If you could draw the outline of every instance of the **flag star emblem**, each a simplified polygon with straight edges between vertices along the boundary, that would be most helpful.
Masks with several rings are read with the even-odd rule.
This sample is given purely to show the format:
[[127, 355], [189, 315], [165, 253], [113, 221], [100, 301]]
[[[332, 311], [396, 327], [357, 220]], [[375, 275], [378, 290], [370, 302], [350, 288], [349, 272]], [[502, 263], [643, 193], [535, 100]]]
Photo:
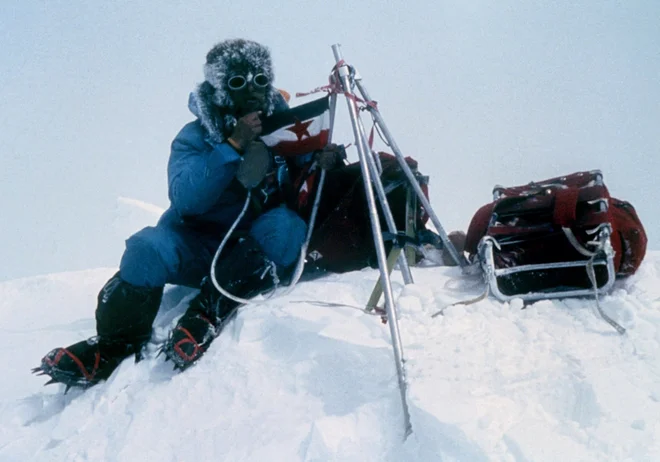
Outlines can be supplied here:
[[286, 130], [294, 133], [297, 137], [298, 141], [302, 140], [304, 136], [310, 137], [311, 136], [307, 128], [312, 124], [312, 119], [306, 122], [302, 122], [298, 119], [295, 119], [295, 123], [292, 127], [286, 128]]

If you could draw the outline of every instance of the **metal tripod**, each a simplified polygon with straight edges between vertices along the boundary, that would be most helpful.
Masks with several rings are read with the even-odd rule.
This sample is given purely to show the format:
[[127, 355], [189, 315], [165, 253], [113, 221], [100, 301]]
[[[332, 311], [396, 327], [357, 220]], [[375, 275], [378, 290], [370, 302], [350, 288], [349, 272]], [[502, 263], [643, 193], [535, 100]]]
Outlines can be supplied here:
[[[373, 237], [377, 255], [382, 289], [385, 299], [385, 306], [392, 342], [403, 409], [405, 439], [412, 431], [407, 400], [407, 383], [404, 365], [404, 358], [387, 260], [382, 232], [374, 192], [374, 188], [379, 199], [383, 216], [391, 233], [397, 233], [396, 225], [380, 177], [380, 158], [373, 154], [361, 119], [357, 103], [359, 98], [354, 92], [356, 88], [379, 129], [392, 149], [401, 168], [435, 227], [442, 241], [457, 264], [465, 269], [467, 265], [466, 259], [458, 253], [449, 239], [422, 190], [415, 176], [398, 147], [387, 127], [380, 113], [367, 92], [357, 71], [343, 60], [339, 43], [332, 46], [336, 64], [333, 73], [334, 78], [341, 88], [335, 91], [343, 93], [346, 98], [360, 163]], [[401, 251], [398, 260], [406, 285], [413, 282], [406, 256]]]

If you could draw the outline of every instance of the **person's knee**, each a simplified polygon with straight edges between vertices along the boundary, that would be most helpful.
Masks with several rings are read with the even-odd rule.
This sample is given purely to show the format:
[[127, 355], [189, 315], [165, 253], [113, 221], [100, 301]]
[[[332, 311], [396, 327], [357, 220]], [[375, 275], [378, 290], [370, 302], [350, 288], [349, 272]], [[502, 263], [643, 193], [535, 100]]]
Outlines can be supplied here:
[[264, 252], [275, 264], [286, 267], [292, 265], [298, 257], [307, 232], [307, 225], [295, 212], [283, 207], [279, 207], [268, 212], [260, 216], [253, 224], [250, 231], [250, 235], [257, 241]]
[[126, 240], [126, 248], [120, 263], [120, 275], [123, 280], [136, 286], [145, 287], [160, 287], [166, 284], [170, 275], [174, 273], [179, 263], [179, 257], [174, 247], [174, 242], [165, 230], [157, 227], [147, 227], [136, 233]]

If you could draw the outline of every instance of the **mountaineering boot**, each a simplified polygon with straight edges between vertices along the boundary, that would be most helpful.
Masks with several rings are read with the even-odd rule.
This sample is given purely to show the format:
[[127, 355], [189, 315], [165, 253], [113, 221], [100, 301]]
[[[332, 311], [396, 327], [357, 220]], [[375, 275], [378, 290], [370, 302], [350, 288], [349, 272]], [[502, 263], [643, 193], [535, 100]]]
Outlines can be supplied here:
[[108, 378], [120, 363], [131, 354], [135, 354], [137, 360], [143, 346], [150, 338], [152, 325], [159, 308], [164, 288], [150, 288], [134, 286], [122, 280], [117, 272], [105, 285], [99, 293], [96, 314], [98, 336], [78, 342], [65, 348], [55, 348], [43, 358], [39, 367], [33, 369], [34, 373], [50, 375], [51, 379], [48, 383], [63, 383], [68, 387], [75, 386], [86, 388]]
[[231, 317], [230, 315], [236, 305], [233, 301], [224, 299], [213, 285], [208, 277], [203, 280], [200, 292], [194, 297], [185, 313], [178, 321], [163, 349], [166, 357], [174, 362], [176, 368], [183, 370], [194, 363], [206, 350], [214, 338], [218, 335], [225, 320]]
[[92, 337], [64, 348], [56, 348], [51, 351], [43, 358], [39, 367], [31, 370], [39, 375], [48, 375], [52, 378], [45, 384], [58, 383], [64, 383], [68, 388], [75, 386], [86, 388], [108, 378], [114, 370], [128, 354], [109, 353], [104, 350], [102, 355], [102, 348], [99, 344], [99, 337]]
[[[173, 361], [177, 369], [184, 370], [196, 362], [206, 351], [211, 343], [220, 333], [225, 324], [231, 319], [239, 303], [224, 296], [215, 287], [208, 276], [203, 282], [200, 292], [191, 302], [186, 312], [179, 320], [163, 350], [167, 358]], [[274, 269], [274, 264], [268, 259], [254, 240], [249, 237], [239, 242], [225, 258], [216, 265], [216, 281], [229, 293], [241, 298], [250, 298], [266, 291], [275, 286], [275, 279], [271, 273]]]

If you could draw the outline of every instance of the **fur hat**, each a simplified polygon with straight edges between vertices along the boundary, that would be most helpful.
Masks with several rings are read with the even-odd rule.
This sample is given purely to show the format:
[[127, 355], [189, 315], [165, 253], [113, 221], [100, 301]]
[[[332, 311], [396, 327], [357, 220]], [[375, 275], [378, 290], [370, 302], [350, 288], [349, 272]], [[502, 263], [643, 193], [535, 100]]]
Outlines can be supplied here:
[[191, 104], [196, 107], [194, 111], [215, 140], [220, 141], [228, 136], [236, 122], [234, 111], [235, 106], [228, 87], [228, 79], [235, 75], [241, 75], [247, 77], [261, 73], [268, 77], [270, 83], [266, 89], [266, 95], [264, 111], [265, 115], [271, 115], [281, 104], [282, 97], [272, 85], [274, 74], [270, 53], [268, 48], [254, 41], [242, 39], [228, 39], [217, 44], [207, 53], [204, 74], [206, 81], [201, 84], [191, 96]]
[[227, 94], [228, 89], [227, 82], [230, 77], [237, 75], [247, 76], [262, 73], [272, 82], [274, 77], [272, 64], [269, 50], [264, 46], [252, 41], [241, 39], [233, 39], [221, 42], [213, 47], [207, 54], [204, 69], [205, 79], [218, 91], [218, 99], [215, 103], [221, 106], [228, 106], [233, 104]]

